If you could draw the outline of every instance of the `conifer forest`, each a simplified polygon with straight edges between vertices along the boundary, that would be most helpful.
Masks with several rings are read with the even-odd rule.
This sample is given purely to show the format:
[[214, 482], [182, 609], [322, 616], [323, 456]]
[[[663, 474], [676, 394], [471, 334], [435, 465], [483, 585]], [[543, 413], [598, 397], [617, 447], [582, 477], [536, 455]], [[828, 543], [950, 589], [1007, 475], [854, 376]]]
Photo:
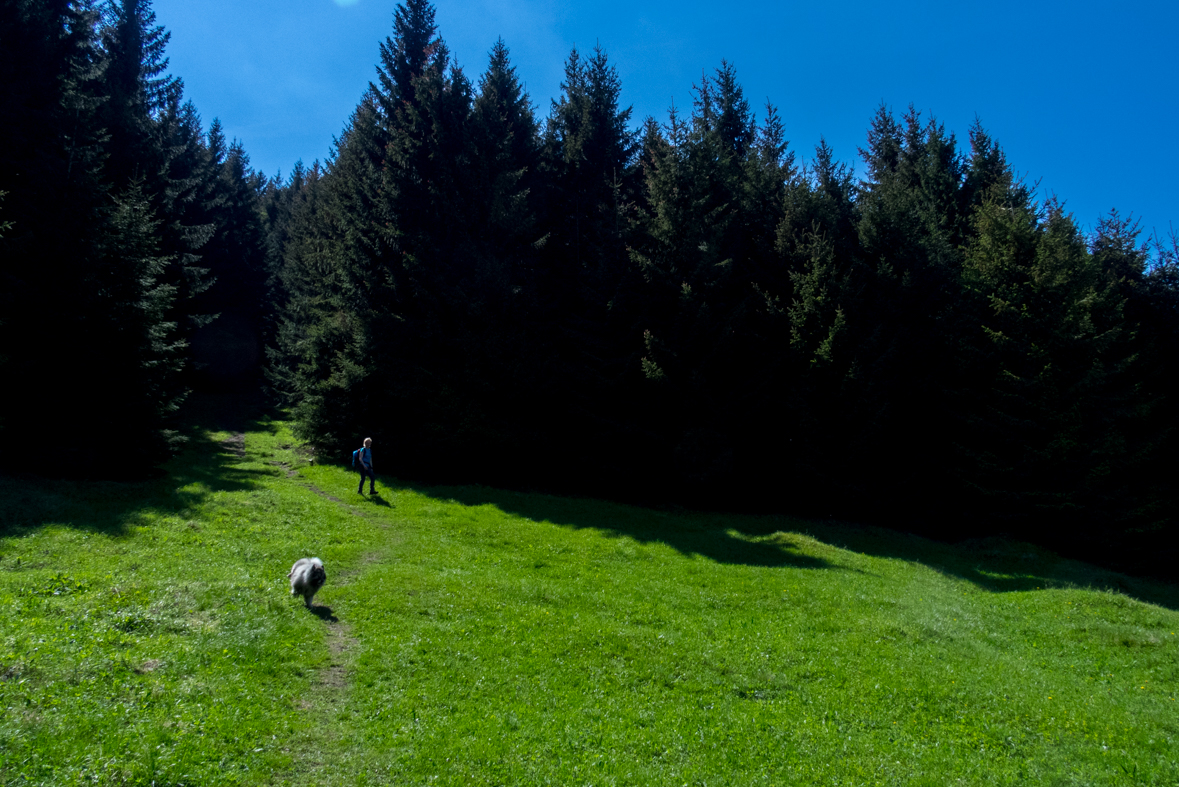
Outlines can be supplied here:
[[380, 47], [373, 80], [323, 161], [297, 165], [281, 181], [253, 171], [246, 150], [200, 116], [167, 66], [167, 37], [146, 0], [0, 0], [0, 380], [0, 459], [9, 471], [116, 478], [148, 472], [181, 447], [183, 410], [191, 391], [263, 391], [272, 406], [286, 408], [323, 461], [343, 461], [365, 435], [374, 438], [381, 472], [404, 478], [505, 486], [660, 504], [783, 512], [889, 522], [944, 538], [997, 532], [1089, 551], [1116, 549], [1142, 560], [1174, 553], [1179, 403], [1179, 244], [1142, 235], [1134, 221], [1111, 211], [1090, 233], [1056, 201], [1038, 196], [979, 122], [960, 140], [923, 108], [868, 107], [859, 163], [839, 161], [822, 141], [812, 152], [787, 145], [789, 108], [751, 106], [734, 67], [723, 61], [694, 86], [692, 105], [662, 118], [633, 118], [616, 71], [603, 49], [569, 52], [559, 97], [539, 109], [520, 84], [504, 41], [491, 42], [484, 72], [470, 76], [452, 62], [428, 0], [403, 0]]

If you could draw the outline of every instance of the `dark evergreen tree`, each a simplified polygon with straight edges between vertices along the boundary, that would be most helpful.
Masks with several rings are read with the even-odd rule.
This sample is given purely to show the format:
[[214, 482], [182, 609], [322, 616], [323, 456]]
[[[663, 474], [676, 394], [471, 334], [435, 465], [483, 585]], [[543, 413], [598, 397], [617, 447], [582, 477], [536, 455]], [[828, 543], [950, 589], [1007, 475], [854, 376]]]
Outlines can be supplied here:
[[0, 191], [4, 191], [3, 214], [6, 227], [0, 242], [0, 354], [5, 360], [6, 414], [0, 435], [0, 462], [8, 466], [21, 461], [70, 408], [72, 383], [63, 355], [73, 349], [81, 321], [92, 315], [86, 304], [89, 272], [98, 266], [105, 234], [110, 231], [101, 176], [101, 129], [94, 116], [101, 99], [94, 82], [100, 65], [93, 36], [96, 15], [86, 6], [72, 3], [5, 0], [0, 5], [0, 111], [6, 122], [0, 125]]
[[485, 452], [496, 458], [488, 463], [511, 473], [531, 475], [551, 468], [542, 458], [549, 453], [547, 427], [537, 414], [543, 412], [553, 392], [548, 361], [552, 356], [551, 326], [546, 323], [538, 285], [538, 266], [546, 239], [538, 216], [538, 195], [541, 188], [539, 129], [530, 100], [511, 65], [508, 48], [501, 39], [492, 47], [486, 72], [480, 78], [471, 121], [472, 166], [469, 222], [475, 275], [470, 284], [479, 296], [468, 296], [471, 303], [483, 306], [471, 328], [469, 351], [479, 363], [473, 370], [485, 378], [479, 394], [488, 399], [487, 416], [494, 428]]
[[[359, 107], [328, 166], [315, 211], [294, 215], [286, 247], [283, 282], [290, 298], [278, 339], [289, 390], [296, 396], [302, 432], [326, 447], [339, 448], [361, 431], [378, 438], [382, 430], [394, 431], [421, 473], [445, 465], [460, 473], [488, 466], [509, 435], [502, 406], [510, 386], [508, 371], [519, 366], [517, 342], [504, 341], [512, 332], [514, 282], [525, 268], [530, 209], [521, 180], [535, 156], [531, 117], [502, 46], [497, 48], [477, 116], [472, 88], [460, 68], [448, 63], [429, 3], [407, 3], [395, 15], [395, 36], [384, 43], [378, 81]], [[475, 138], [500, 152], [482, 159], [475, 156]], [[457, 467], [453, 457], [462, 455], [470, 463], [467, 470]]]
[[574, 477], [595, 473], [594, 467], [613, 479], [634, 477], [632, 467], [620, 467], [636, 455], [619, 449], [635, 432], [628, 393], [640, 381], [637, 364], [640, 347], [635, 330], [634, 277], [627, 253], [627, 238], [638, 185], [635, 176], [636, 136], [628, 127], [632, 109], [621, 105], [621, 81], [603, 49], [598, 46], [587, 60], [575, 49], [567, 58], [560, 98], [552, 103], [543, 138], [539, 201], [544, 240], [538, 265], [537, 286], [551, 338], [549, 378], [551, 389], [542, 417], [551, 426], [549, 449], [562, 452]]
[[327, 450], [343, 450], [361, 431], [380, 440], [383, 433], [380, 417], [385, 397], [395, 393], [382, 387], [392, 383], [397, 356], [389, 352], [390, 330], [397, 330], [399, 300], [407, 284], [397, 250], [397, 228], [383, 192], [388, 139], [376, 96], [370, 91], [358, 106], [320, 180], [309, 183], [299, 211], [293, 215], [283, 280], [291, 305], [283, 328], [298, 350], [294, 391], [298, 394], [296, 411], [304, 434]]
[[1167, 344], [1166, 331], [1158, 331], [1153, 319], [1148, 268], [1151, 247], [1139, 241], [1138, 223], [1113, 211], [1100, 220], [1089, 242], [1095, 279], [1090, 317], [1096, 337], [1088, 388], [1079, 404], [1083, 421], [1083, 438], [1090, 453], [1080, 458], [1085, 470], [1084, 483], [1076, 503], [1085, 507], [1090, 528], [1106, 531], [1099, 537], [1124, 539], [1128, 530], [1137, 533], [1158, 528], [1159, 518], [1147, 512], [1158, 498], [1157, 487], [1149, 480], [1156, 459], [1163, 455], [1169, 431], [1164, 418], [1166, 392], [1157, 383], [1168, 376], [1158, 351]]
[[108, 157], [107, 172], [111, 182], [121, 185], [143, 180], [151, 192], [160, 191], [165, 162], [157, 131], [159, 121], [180, 104], [183, 82], [167, 73], [168, 61], [164, 53], [170, 34], [155, 24], [155, 16], [149, 0], [113, 0], [104, 9], [102, 45], [105, 56], [103, 84], [107, 97], [102, 108], [102, 125], [111, 137], [106, 146]]
[[805, 505], [825, 504], [823, 513], [830, 513], [829, 500], [846, 494], [861, 483], [841, 470], [856, 441], [846, 392], [858, 376], [860, 360], [850, 336], [851, 322], [861, 310], [871, 270], [864, 263], [857, 235], [859, 216], [851, 167], [835, 160], [832, 149], [822, 140], [801, 178], [789, 185], [784, 199], [782, 219], [777, 228], [776, 249], [781, 257], [781, 272], [763, 288], [762, 331], [767, 337], [767, 385], [775, 403], [767, 403], [764, 416], [773, 443], [781, 446], [779, 477], [790, 479]]
[[182, 103], [183, 85], [179, 78], [167, 74], [168, 61], [164, 53], [170, 34], [157, 24], [149, 0], [114, 0], [106, 9], [102, 37], [105, 58], [102, 85], [108, 97], [102, 108], [102, 122], [108, 133], [106, 175], [116, 195], [131, 189], [141, 189], [159, 222], [160, 253], [170, 260], [163, 274], [177, 294], [168, 314], [187, 344], [198, 329], [210, 321], [213, 315], [196, 312], [194, 300], [212, 284], [207, 268], [202, 266], [198, 250], [212, 237], [216, 227], [207, 221], [199, 197], [211, 170], [199, 116], [191, 103]]
[[[307, 169], [299, 161], [295, 166], [287, 182], [280, 187], [272, 180], [264, 201], [267, 216], [268, 250], [270, 270], [269, 291], [275, 305], [270, 331], [273, 338], [267, 346], [267, 383], [272, 395], [278, 404], [294, 406], [304, 398], [310, 361], [319, 357], [304, 339], [331, 310], [318, 307], [327, 300], [322, 296], [321, 278], [310, 264], [310, 256], [316, 245], [316, 235], [322, 231], [319, 203], [322, 191], [318, 163]], [[303, 428], [303, 420], [299, 419], [299, 428]]]
[[[973, 301], [977, 332], [967, 335], [963, 350], [975, 370], [965, 388], [970, 418], [957, 435], [973, 461], [966, 465], [964, 481], [976, 489], [993, 510], [1022, 518], [1020, 527], [1032, 534], [1051, 532], [1066, 516], [1076, 536], [1109, 516], [1132, 455], [1126, 440], [1137, 417], [1133, 387], [1127, 379], [1134, 363], [1135, 333], [1125, 320], [1125, 300], [1118, 291], [1126, 280], [1110, 278], [1119, 263], [1129, 265], [1131, 275], [1140, 279], [1142, 269], [1132, 244], [1133, 233], [1120, 223], [1103, 223], [1093, 243], [1098, 254], [1091, 254], [1073, 219], [1053, 200], [1037, 211], [1031, 203], [991, 198], [975, 212], [976, 235], [966, 252], [965, 281]], [[1118, 250], [1132, 258], [1115, 261]]]
[[509, 276], [514, 286], [529, 285], [534, 274], [534, 253], [538, 229], [534, 199], [539, 161], [538, 128], [529, 99], [522, 87], [510, 62], [508, 49], [501, 38], [492, 49], [488, 69], [480, 79], [478, 96], [474, 100], [473, 143], [478, 158], [474, 162], [475, 193], [483, 195], [474, 206], [479, 210], [478, 227], [472, 234], [482, 242], [495, 244], [488, 252], [510, 266]]
[[793, 179], [792, 164], [775, 110], [767, 106], [767, 124], [760, 133], [731, 66], [725, 62], [713, 78], [705, 77], [697, 89], [692, 117], [684, 126], [673, 114], [666, 141], [648, 131], [645, 155], [646, 191], [638, 225], [643, 231], [633, 244], [632, 258], [645, 277], [643, 312], [645, 346], [644, 371], [660, 390], [666, 438], [671, 442], [676, 474], [682, 482], [697, 488], [730, 485], [762, 462], [767, 383], [782, 348], [772, 346], [753, 316], [764, 302], [764, 293], [785, 280], [772, 247], [787, 182]]
[[370, 87], [372, 94], [379, 100], [383, 116], [389, 124], [393, 124], [398, 113], [407, 105], [412, 106], [418, 103], [416, 81], [429, 70], [440, 72], [445, 70], [449, 53], [438, 34], [435, 18], [435, 7], [426, 0], [406, 0], [397, 7], [394, 16], [394, 35], [387, 38], [380, 46], [381, 63], [378, 67], [378, 84]]
[[560, 100], [554, 101], [545, 134], [543, 156], [551, 190], [545, 195], [552, 238], [545, 246], [572, 265], [575, 275], [587, 269], [607, 281], [625, 258], [624, 240], [625, 217], [631, 186], [630, 175], [636, 139], [627, 126], [632, 109], [620, 107], [621, 81], [603, 49], [597, 47], [587, 62], [575, 48], [567, 59]]
[[109, 59], [98, 43], [96, 14], [85, 4], [5, 2], [2, 47], [4, 62], [0, 96], [6, 119], [0, 140], [0, 179], [17, 207], [11, 214], [12, 227], [0, 242], [5, 280], [0, 353], [8, 357], [11, 379], [22, 381], [10, 388], [9, 406], [22, 417], [10, 423], [2, 437], [5, 462], [34, 455], [64, 419], [70, 419], [72, 436], [41, 469], [52, 474], [133, 474], [165, 456], [177, 437], [167, 426], [181, 394], [176, 375], [181, 362], [175, 324], [167, 315], [175, 295], [163, 272], [170, 259], [159, 249], [160, 224], [136, 183], [111, 184], [111, 139], [105, 129]]
[[948, 440], [944, 371], [954, 367], [954, 310], [962, 262], [961, 247], [968, 224], [959, 207], [965, 164], [957, 153], [955, 137], [932, 119], [922, 124], [919, 113], [911, 108], [900, 124], [882, 107], [871, 123], [868, 148], [861, 150], [869, 178], [860, 187], [858, 234], [863, 256], [872, 274], [864, 284], [864, 297], [854, 313], [846, 312], [849, 347], [854, 348], [853, 376], [845, 378], [843, 396], [849, 407], [844, 415], [853, 442], [847, 446], [846, 467], [852, 477], [863, 479], [859, 496], [865, 506], [877, 506], [887, 499], [898, 505], [919, 503], [927, 510], [954, 505], [955, 490], [946, 485], [942, 472], [946, 461], [941, 450]]
[[1179, 355], [1179, 239], [1172, 233], [1165, 244], [1155, 237], [1153, 257], [1137, 300], [1137, 311], [1142, 317], [1140, 335], [1145, 337], [1139, 369], [1139, 390], [1147, 409], [1146, 434], [1153, 438], [1150, 447], [1141, 453], [1131, 513], [1141, 535], [1139, 557], [1153, 557], [1152, 564], [1164, 568], [1163, 563], [1169, 561], [1179, 543], [1179, 530], [1176, 526], [1174, 513], [1179, 502], [1171, 461], [1179, 447], [1179, 388], [1174, 371], [1175, 360]]
[[263, 236], [261, 199], [262, 179], [250, 169], [248, 156], [238, 141], [226, 146], [219, 121], [214, 120], [206, 137], [207, 141], [197, 161], [200, 165], [192, 207], [193, 221], [212, 228], [211, 236], [200, 248], [200, 266], [209, 270], [212, 285], [194, 301], [193, 309], [196, 313], [215, 316], [210, 323], [196, 331], [193, 338], [193, 357], [199, 376], [195, 378], [198, 384], [225, 386], [254, 385], [262, 365], [262, 342], [270, 310], [267, 305], [268, 274]]
[[[175, 323], [168, 319], [175, 297], [175, 287], [164, 282], [168, 259], [158, 255], [159, 232], [148, 200], [133, 187], [119, 195], [111, 219], [111, 231], [90, 306], [96, 313], [109, 315], [109, 319], [89, 321], [87, 342], [102, 350], [91, 354], [75, 356], [71, 365], [79, 380], [103, 380], [105, 396], [83, 397], [70, 409], [81, 423], [97, 425], [98, 446], [85, 451], [101, 465], [114, 461], [120, 472], [131, 472], [160, 463], [181, 439], [169, 425], [187, 393], [176, 381], [185, 359], [186, 342], [179, 338]], [[109, 439], [108, 435], [119, 435], [126, 443]]]

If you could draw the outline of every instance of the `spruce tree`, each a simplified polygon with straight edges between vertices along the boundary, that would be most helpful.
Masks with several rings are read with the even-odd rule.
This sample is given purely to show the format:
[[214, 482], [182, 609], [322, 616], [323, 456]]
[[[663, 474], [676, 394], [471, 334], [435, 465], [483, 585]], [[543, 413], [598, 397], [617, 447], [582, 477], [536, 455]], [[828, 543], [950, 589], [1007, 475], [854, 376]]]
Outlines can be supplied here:
[[492, 49], [487, 70], [480, 79], [478, 93], [473, 106], [473, 144], [478, 154], [474, 166], [477, 184], [475, 191], [485, 196], [477, 204], [482, 213], [475, 235], [497, 246], [490, 252], [515, 267], [510, 276], [515, 284], [522, 285], [524, 270], [532, 265], [532, 248], [538, 237], [535, 201], [535, 190], [539, 160], [538, 128], [528, 96], [524, 91], [510, 62], [508, 47], [499, 39]]
[[836, 160], [832, 150], [823, 139], [799, 180], [788, 187], [775, 241], [786, 281], [764, 290], [765, 331], [779, 349], [767, 381], [778, 402], [768, 407], [766, 417], [779, 428], [774, 431], [775, 442], [782, 445], [788, 477], [820, 498], [843, 493], [848, 477], [840, 471], [854, 443], [856, 409], [846, 397], [847, 386], [857, 375], [860, 361], [851, 333], [851, 324], [863, 306], [869, 270], [864, 263], [856, 232], [859, 216], [851, 167]]
[[[0, 47], [22, 59], [22, 65], [4, 72], [5, 116], [16, 120], [4, 127], [2, 177], [13, 176], [12, 196], [19, 197], [11, 231], [0, 241], [5, 260], [5, 323], [0, 329], [0, 354], [7, 354], [14, 379], [25, 381], [12, 390], [13, 405], [23, 416], [3, 436], [5, 458], [27, 455], [66, 417], [79, 425], [56, 453], [58, 461], [41, 469], [54, 474], [133, 474], [160, 460], [177, 441], [168, 424], [182, 393], [177, 381], [181, 358], [175, 323], [168, 314], [176, 293], [164, 271], [172, 260], [160, 246], [161, 224], [139, 181], [114, 182], [116, 144], [108, 129], [113, 65], [104, 42], [97, 37], [98, 17], [86, 4], [5, 3], [6, 33], [13, 31], [20, 48]], [[31, 82], [25, 68], [39, 72]]]
[[631, 183], [631, 168], [636, 141], [627, 126], [632, 109], [620, 107], [621, 81], [603, 49], [597, 47], [587, 62], [575, 48], [567, 58], [561, 97], [553, 102], [545, 133], [543, 155], [549, 183], [546, 198], [548, 227], [553, 236], [545, 246], [585, 283], [584, 275], [609, 279], [624, 257], [623, 230]]
[[768, 106], [765, 127], [759, 129], [731, 65], [724, 62], [712, 77], [706, 76], [696, 88], [693, 112], [686, 124], [673, 114], [665, 138], [648, 129], [644, 165], [646, 189], [636, 225], [642, 231], [632, 244], [632, 261], [643, 274], [646, 286], [643, 293], [644, 371], [659, 391], [666, 419], [662, 426], [681, 482], [699, 488], [703, 482], [731, 484], [754, 471], [765, 451], [761, 440], [766, 409], [766, 380], [774, 375], [781, 348], [767, 341], [756, 313], [768, 290], [780, 296], [788, 283], [772, 248], [787, 183], [795, 177], [777, 112]]
[[946, 410], [944, 369], [953, 368], [955, 324], [953, 307], [959, 293], [965, 220], [959, 208], [965, 166], [952, 136], [934, 118], [924, 122], [912, 106], [899, 124], [883, 107], [872, 120], [866, 149], [861, 150], [869, 177], [860, 185], [858, 240], [871, 274], [865, 284], [866, 296], [855, 313], [847, 313], [849, 344], [855, 348], [855, 379], [848, 379], [847, 397], [857, 405], [849, 414], [856, 437], [849, 446], [848, 466], [853, 476], [872, 480], [861, 489], [864, 505], [876, 505], [887, 498], [899, 505], [919, 501], [929, 511], [953, 503], [954, 494], [942, 479], [950, 414]]
[[1166, 560], [1179, 542], [1179, 529], [1175, 526], [1174, 515], [1179, 498], [1170, 463], [1179, 445], [1179, 384], [1174, 373], [1175, 358], [1179, 357], [1179, 239], [1172, 233], [1166, 242], [1154, 237], [1152, 258], [1137, 299], [1136, 312], [1141, 315], [1140, 334], [1145, 337], [1139, 369], [1138, 390], [1143, 401], [1147, 419], [1146, 433], [1151, 437], [1151, 446], [1139, 455], [1139, 476], [1135, 479], [1138, 492], [1134, 499], [1131, 520], [1141, 528], [1143, 545], [1139, 548], [1155, 553], [1155, 565]]
[[193, 198], [192, 218], [212, 228], [211, 236], [200, 248], [200, 266], [208, 270], [212, 286], [194, 300], [193, 311], [216, 318], [197, 330], [193, 338], [193, 355], [199, 374], [197, 382], [203, 385], [234, 386], [253, 385], [262, 366], [262, 344], [268, 312], [266, 254], [263, 238], [260, 177], [250, 169], [248, 157], [239, 142], [226, 143], [218, 121], [214, 120], [207, 134]]
[[[92, 34], [97, 15], [86, 6], [71, 2], [0, 1], [0, 109], [6, 121], [0, 125], [0, 187], [5, 230], [0, 239], [0, 357], [4, 357], [7, 413], [0, 430], [0, 462], [9, 466], [26, 458], [60, 419], [69, 415], [77, 380], [69, 373], [69, 356], [80, 342], [88, 352], [86, 320], [101, 317], [89, 306], [88, 297], [110, 227], [101, 170], [103, 156], [101, 128], [95, 117], [102, 96], [96, 85], [101, 61]], [[76, 461], [46, 471], [78, 472]], [[88, 388], [97, 381], [84, 380]]]
[[1105, 222], [1097, 234], [1093, 255], [1071, 216], [1054, 200], [1038, 209], [1020, 194], [1015, 198], [1003, 200], [993, 195], [975, 213], [975, 235], [966, 251], [965, 280], [980, 330], [963, 343], [963, 355], [971, 361], [972, 372], [963, 391], [969, 417], [959, 430], [959, 441], [973, 461], [966, 465], [966, 478], [988, 504], [1010, 516], [1024, 516], [1021, 526], [1033, 534], [1042, 534], [1066, 516], [1074, 529], [1095, 524], [1097, 511], [1111, 511], [1134, 449], [1125, 442], [1137, 417], [1133, 386], [1129, 382], [1136, 353], [1133, 326], [1125, 320], [1125, 301], [1108, 279], [1118, 251], [1134, 250], [1125, 226]]
[[149, 0], [114, 0], [106, 9], [102, 37], [105, 59], [102, 85], [109, 96], [102, 109], [103, 122], [109, 136], [106, 172], [116, 194], [131, 189], [141, 189], [159, 221], [160, 250], [170, 261], [163, 275], [177, 295], [169, 314], [186, 343], [213, 316], [196, 312], [193, 301], [211, 285], [207, 268], [202, 266], [198, 251], [212, 236], [216, 226], [206, 221], [198, 198], [210, 169], [199, 116], [190, 102], [183, 102], [183, 82], [168, 73], [165, 50], [170, 34], [157, 24]]
[[1139, 241], [1138, 222], [1113, 210], [1099, 221], [1088, 243], [1095, 277], [1090, 313], [1095, 336], [1093, 365], [1082, 405], [1084, 441], [1088, 447], [1085, 478], [1078, 500], [1108, 529], [1121, 532], [1142, 527], [1145, 519], [1139, 502], [1152, 496], [1143, 480], [1150, 472], [1151, 461], [1163, 447], [1165, 430], [1154, 430], [1160, 398], [1155, 392], [1154, 379], [1160, 374], [1157, 352], [1161, 337], [1151, 328], [1147, 273], [1151, 247]]
[[473, 142], [473, 89], [460, 68], [450, 62], [434, 23], [434, 8], [427, 3], [408, 2], [396, 10], [393, 36], [382, 45], [378, 77], [338, 144], [317, 192], [317, 201], [293, 217], [285, 249], [282, 278], [288, 301], [279, 331], [278, 379], [295, 397], [301, 432], [326, 448], [338, 449], [361, 429], [377, 438], [397, 417], [399, 440], [410, 450], [420, 471], [461, 454], [479, 465], [495, 441], [486, 392], [493, 355], [485, 351], [497, 322], [490, 319], [508, 286], [500, 261], [476, 234], [488, 223]]
[[632, 109], [621, 105], [621, 82], [605, 51], [598, 46], [588, 59], [575, 49], [566, 60], [560, 98], [553, 100], [543, 134], [539, 197], [544, 240], [538, 264], [537, 288], [552, 339], [545, 352], [551, 359], [549, 403], [542, 416], [550, 426], [550, 449], [564, 451], [576, 475], [600, 466], [608, 476], [631, 474], [617, 468], [625, 453], [618, 450], [632, 432], [626, 392], [637, 380], [638, 345], [633, 323], [633, 272], [627, 255], [627, 240], [637, 184], [634, 176], [635, 136], [628, 127]]
[[319, 225], [316, 215], [320, 190], [318, 162], [308, 169], [298, 160], [286, 182], [279, 185], [277, 177], [269, 183], [264, 202], [267, 223], [268, 291], [274, 306], [266, 350], [267, 356], [266, 375], [268, 391], [277, 403], [293, 407], [301, 398], [300, 377], [306, 346], [303, 340], [305, 333], [313, 327], [318, 316], [304, 306], [301, 299], [313, 297], [316, 280], [302, 275], [302, 249], [309, 234], [313, 237]]
[[102, 43], [105, 60], [103, 71], [103, 86], [107, 96], [102, 108], [102, 125], [111, 137], [106, 146], [108, 158], [106, 167], [109, 178], [119, 189], [134, 182], [143, 182], [150, 197], [162, 191], [166, 151], [161, 147], [156, 125], [171, 111], [179, 107], [184, 85], [179, 79], [168, 74], [165, 50], [170, 34], [156, 24], [149, 0], [113, 0], [104, 9]]

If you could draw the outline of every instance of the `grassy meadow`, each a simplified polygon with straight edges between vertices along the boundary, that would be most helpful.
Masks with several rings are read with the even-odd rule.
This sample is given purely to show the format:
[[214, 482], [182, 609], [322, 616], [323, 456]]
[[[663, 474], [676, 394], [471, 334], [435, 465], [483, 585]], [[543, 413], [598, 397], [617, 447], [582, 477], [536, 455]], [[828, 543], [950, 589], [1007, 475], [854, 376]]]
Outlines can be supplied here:
[[[418, 785], [738, 785], [1179, 784], [1179, 588], [1071, 562], [1028, 544], [994, 539], [951, 545], [852, 524], [660, 510], [475, 487], [422, 488], [380, 478], [377, 498], [356, 494], [356, 475], [339, 466], [311, 464], [282, 421], [238, 421], [211, 412], [208, 428], [194, 429], [189, 447], [154, 480], [126, 483], [0, 478], [0, 785]], [[285, 574], [297, 557], [321, 556], [329, 576], [311, 611], [290, 595]]]

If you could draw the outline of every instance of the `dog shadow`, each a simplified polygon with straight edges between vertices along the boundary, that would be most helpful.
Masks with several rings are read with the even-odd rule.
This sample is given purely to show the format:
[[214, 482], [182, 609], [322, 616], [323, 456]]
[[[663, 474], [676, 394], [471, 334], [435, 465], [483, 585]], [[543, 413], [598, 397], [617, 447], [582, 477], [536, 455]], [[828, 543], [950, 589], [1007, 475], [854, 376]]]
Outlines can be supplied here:
[[311, 613], [322, 620], [326, 622], [334, 623], [338, 622], [338, 618], [334, 614], [332, 608], [324, 605], [313, 605], [308, 608]]

